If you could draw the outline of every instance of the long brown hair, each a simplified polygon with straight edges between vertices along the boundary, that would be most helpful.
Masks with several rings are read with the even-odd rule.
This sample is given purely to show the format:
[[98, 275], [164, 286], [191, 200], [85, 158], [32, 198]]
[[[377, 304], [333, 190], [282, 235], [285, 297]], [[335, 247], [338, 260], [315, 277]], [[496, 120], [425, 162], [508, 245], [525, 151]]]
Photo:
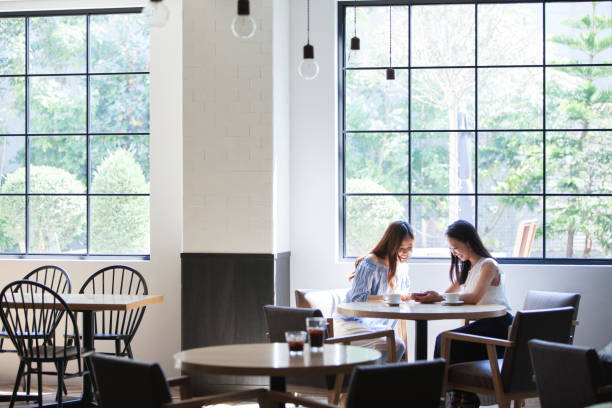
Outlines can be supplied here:
[[[470, 223], [464, 220], [458, 220], [451, 224], [446, 231], [446, 236], [457, 240], [469, 245], [472, 251], [478, 255], [485, 258], [493, 258], [482, 242], [474, 226]], [[455, 283], [464, 284], [467, 278], [468, 273], [472, 266], [469, 260], [462, 262], [451, 250], [451, 264], [449, 274], [451, 282]]]
[[349, 276], [349, 281], [354, 278], [356, 269], [362, 260], [370, 254], [372, 254], [381, 259], [388, 259], [389, 264], [388, 279], [388, 283], [391, 288], [394, 289], [393, 280], [396, 272], [397, 260], [399, 248], [404, 240], [404, 239], [409, 238], [414, 239], [414, 233], [409, 223], [399, 220], [389, 224], [382, 237], [372, 250], [367, 254], [357, 259], [355, 263], [355, 269]]

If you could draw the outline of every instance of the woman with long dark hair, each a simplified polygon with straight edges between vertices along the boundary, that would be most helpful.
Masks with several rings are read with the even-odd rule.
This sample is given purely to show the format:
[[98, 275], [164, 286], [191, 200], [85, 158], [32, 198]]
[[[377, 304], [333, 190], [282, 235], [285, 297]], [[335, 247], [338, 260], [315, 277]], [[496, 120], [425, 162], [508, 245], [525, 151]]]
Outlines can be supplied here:
[[[404, 221], [393, 221], [387, 228], [379, 242], [368, 254], [356, 260], [355, 269], [348, 278], [353, 283], [346, 297], [344, 302], [363, 302], [374, 299], [382, 299], [382, 295], [390, 293], [402, 293], [402, 300], [408, 300], [409, 281], [407, 273], [398, 273], [397, 267], [398, 263], [406, 263], [411, 254], [414, 242], [414, 234], [409, 224]], [[395, 326], [396, 321], [391, 322], [387, 319], [363, 318], [353, 317], [336, 314], [334, 318], [334, 335], [339, 337], [366, 333], [377, 330], [388, 329]], [[355, 342], [351, 344], [374, 348], [386, 356], [386, 343], [384, 339], [375, 339]], [[396, 356], [399, 361], [405, 352], [405, 346], [402, 340], [396, 336]]]
[[[459, 220], [447, 227], [446, 236], [451, 253], [451, 264], [449, 273], [451, 284], [445, 292], [460, 292], [459, 299], [467, 304], [496, 304], [505, 306], [507, 313], [500, 317], [479, 319], [451, 331], [506, 339], [508, 334], [508, 326], [512, 324], [513, 317], [510, 313], [511, 309], [505, 293], [505, 282], [504, 275], [498, 264], [483, 244], [474, 226], [465, 220]], [[453, 341], [451, 345], [450, 363], [485, 360], [488, 358], [485, 346], [481, 344]], [[476, 394], [464, 392], [453, 392], [450, 407], [479, 407], [479, 401]], [[444, 297], [437, 292], [429, 290], [423, 293], [411, 295], [415, 300], [424, 303], [442, 301]], [[441, 350], [441, 334], [437, 338], [433, 357], [439, 357]], [[498, 346], [497, 351], [499, 358], [503, 358], [503, 348]]]

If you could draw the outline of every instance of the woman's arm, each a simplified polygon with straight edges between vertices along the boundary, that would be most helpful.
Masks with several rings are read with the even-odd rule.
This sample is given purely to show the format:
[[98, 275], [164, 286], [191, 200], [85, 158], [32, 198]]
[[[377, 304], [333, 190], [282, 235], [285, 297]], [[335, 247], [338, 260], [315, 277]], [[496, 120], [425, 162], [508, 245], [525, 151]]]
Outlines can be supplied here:
[[[443, 296], [436, 291], [428, 290], [429, 291], [413, 293], [411, 296], [415, 301], [423, 303], [431, 303], [441, 301], [444, 299]], [[460, 286], [457, 282], [453, 282], [445, 291], [445, 293], [456, 292], [460, 290]]]
[[498, 268], [492, 261], [486, 261], [482, 264], [480, 276], [473, 291], [472, 292], [464, 293], [460, 295], [460, 300], [463, 300], [467, 304], [477, 304], [482, 298], [486, 292], [488, 288], [499, 275]]
[[350, 302], [364, 302], [368, 300], [368, 296], [371, 292], [373, 275], [371, 271], [366, 262], [362, 261], [356, 268], [355, 274], [350, 292]]

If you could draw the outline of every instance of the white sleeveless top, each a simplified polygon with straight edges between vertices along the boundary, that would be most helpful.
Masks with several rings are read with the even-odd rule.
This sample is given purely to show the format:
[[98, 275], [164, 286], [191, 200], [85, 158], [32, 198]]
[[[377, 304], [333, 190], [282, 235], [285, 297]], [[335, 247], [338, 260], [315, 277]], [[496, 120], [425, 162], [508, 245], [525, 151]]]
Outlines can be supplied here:
[[498, 270], [500, 275], [499, 284], [496, 286], [490, 285], [487, 289], [484, 295], [478, 303], [479, 304], [496, 304], [505, 306], [507, 311], [511, 313], [511, 308], [507, 299], [505, 291], [505, 276], [498, 263], [494, 259], [482, 257], [475, 265], [473, 265], [469, 272], [465, 282], [461, 287], [463, 292], [472, 292], [474, 289], [480, 277], [482, 266], [485, 260], [489, 259], [494, 263]]

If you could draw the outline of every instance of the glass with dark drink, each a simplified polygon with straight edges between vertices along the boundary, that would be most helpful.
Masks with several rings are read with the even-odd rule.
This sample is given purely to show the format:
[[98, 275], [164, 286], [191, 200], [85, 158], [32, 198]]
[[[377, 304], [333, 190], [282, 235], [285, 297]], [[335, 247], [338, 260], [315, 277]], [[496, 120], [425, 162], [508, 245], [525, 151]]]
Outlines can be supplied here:
[[306, 320], [306, 325], [308, 333], [310, 348], [311, 351], [316, 352], [322, 350], [325, 335], [326, 323], [325, 318], [321, 317], [307, 317]]
[[286, 331], [285, 336], [286, 340], [289, 346], [290, 355], [302, 354], [303, 350], [307, 337], [307, 333], [304, 331]]

